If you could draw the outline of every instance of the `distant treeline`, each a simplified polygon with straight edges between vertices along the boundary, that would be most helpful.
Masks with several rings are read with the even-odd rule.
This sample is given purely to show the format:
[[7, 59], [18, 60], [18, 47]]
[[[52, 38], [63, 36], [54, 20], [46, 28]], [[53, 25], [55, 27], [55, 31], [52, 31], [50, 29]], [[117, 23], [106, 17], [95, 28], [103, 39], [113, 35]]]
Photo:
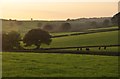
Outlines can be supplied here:
[[39, 28], [40, 28], [49, 32], [75, 32], [82, 31], [88, 29], [101, 28], [106, 27], [110, 27], [115, 25], [111, 20], [112, 17], [104, 17], [102, 18], [88, 18], [72, 19], [68, 19], [65, 21], [46, 21], [32, 20], [28, 20], [24, 21], [16, 20], [8, 19], [10, 20], [2, 19], [3, 32], [4, 31], [12, 31], [10, 30], [19, 31], [21, 33], [27, 33], [30, 29]]

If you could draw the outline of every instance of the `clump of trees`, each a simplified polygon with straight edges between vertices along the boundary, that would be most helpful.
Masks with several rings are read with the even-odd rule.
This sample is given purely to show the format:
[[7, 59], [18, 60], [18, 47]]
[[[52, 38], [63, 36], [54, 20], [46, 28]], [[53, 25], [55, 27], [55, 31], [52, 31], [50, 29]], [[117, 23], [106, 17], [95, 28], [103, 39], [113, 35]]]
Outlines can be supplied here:
[[112, 18], [111, 20], [113, 24], [119, 26], [119, 30], [120, 28], [120, 11], [119, 13], [115, 14]]
[[24, 42], [25, 46], [28, 46], [35, 45], [37, 50], [38, 49], [39, 49], [41, 45], [41, 44], [45, 44], [50, 45], [51, 41], [52, 41], [51, 37], [52, 37], [48, 32], [40, 29], [33, 29], [29, 31], [28, 30], [28, 34], [27, 32], [24, 37], [22, 38], [24, 39], [21, 39], [21, 37], [19, 33], [14, 31], [9, 32], [7, 33], [3, 32], [1, 36], [0, 34], [1, 37], [2, 35], [2, 50], [5, 51], [19, 50], [24, 49], [21, 45], [22, 40], [23, 41], [23, 44]]
[[51, 36], [48, 32], [40, 29], [33, 29], [31, 30], [24, 36], [23, 41], [25, 44], [25, 46], [28, 46], [35, 45], [37, 50], [38, 49], [39, 49], [42, 43], [45, 44], [49, 45], [51, 42], [52, 41]]
[[64, 31], [70, 31], [71, 27], [71, 24], [69, 23], [63, 23], [61, 26], [61, 30]]
[[3, 32], [2, 35], [2, 49], [3, 51], [7, 50], [20, 49], [21, 49], [20, 43], [21, 39], [21, 37], [19, 33], [14, 31], [12, 31], [8, 33]]

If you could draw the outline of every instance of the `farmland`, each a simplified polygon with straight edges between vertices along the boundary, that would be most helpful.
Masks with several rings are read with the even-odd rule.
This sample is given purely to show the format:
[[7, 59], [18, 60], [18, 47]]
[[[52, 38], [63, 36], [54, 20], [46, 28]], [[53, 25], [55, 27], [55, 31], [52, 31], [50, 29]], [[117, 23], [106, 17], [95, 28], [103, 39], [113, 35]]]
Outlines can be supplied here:
[[118, 57], [114, 56], [100, 56], [84, 55], [66, 54], [46, 54], [28, 53], [20, 52], [18, 53], [14, 52], [12, 53], [8, 52], [4, 52], [3, 55], [3, 77], [118, 77]]
[[[26, 52], [3, 52], [3, 73], [3, 77], [118, 77], [118, 57], [116, 56], [108, 56], [90, 55], [71, 54], [55, 54], [54, 52], [50, 54], [44, 53], [38, 53], [30, 52], [32, 53]], [[118, 31], [112, 31], [110, 32], [104, 32], [91, 34], [72, 36], [70, 36], [58, 38], [53, 38], [53, 41], [50, 46], [44, 45], [41, 46], [44, 47], [59, 47], [76, 46], [95, 45], [101, 45], [114, 44], [118, 44]], [[111, 48], [107, 48], [107, 50], [99, 50], [101, 51], [113, 51], [118, 52], [118, 48], [117, 47], [113, 47]], [[95, 49], [94, 49], [91, 50], [95, 51], [99, 51]], [[69, 34], [68, 32], [67, 34]]]
[[[7, 51], [9, 52], [3, 52], [2, 55], [3, 61], [2, 65], [3, 69], [3, 74], [2, 72], [3, 77], [118, 77], [118, 56], [108, 56], [92, 55], [72, 54], [59, 54], [54, 52], [52, 53], [46, 53], [42, 52], [37, 53], [33, 52], [11, 52]], [[56, 33], [51, 32], [50, 34], [53, 36], [59, 35], [63, 35], [68, 34], [68, 36], [64, 37], [56, 38], [52, 38], [52, 41], [50, 45], [49, 46], [47, 45], [42, 44], [41, 48], [45, 48], [64, 47], [85, 46], [104, 45], [113, 45], [118, 44], [118, 30], [114, 30], [116, 31], [112, 31], [102, 32], [92, 33], [76, 35], [69, 35], [71, 34], [78, 33], [82, 33], [82, 31], [72, 32], [54, 32]], [[14, 25], [8, 26], [12, 23], [4, 23], [3, 25], [7, 26], [3, 28], [3, 31], [10, 31], [14, 30], [19, 32], [22, 36], [23, 37], [26, 32], [34, 28], [38, 28], [36, 23], [28, 22], [23, 22], [22, 25]], [[99, 48], [90, 48], [90, 51], [101, 52], [118, 52], [118, 47], [110, 47], [105, 50], [103, 48], [100, 50], [97, 49]], [[95, 29], [95, 28], [91, 29], [87, 29], [84, 31], [96, 31], [114, 29], [119, 28], [115, 26], [115, 27], [103, 28], [99, 28]], [[21, 46], [23, 46], [24, 45], [21, 41]], [[34, 46], [32, 47], [28, 47], [30, 50], [30, 48], [34, 48]], [[84, 48], [83, 51], [86, 51]], [[77, 49], [72, 49], [75, 50]]]
[[[97, 45], [105, 45], [118, 44], [118, 31], [113, 31], [109, 32], [105, 32], [99, 33], [90, 34], [82, 35], [72, 36], [57, 38], [53, 38], [53, 40], [51, 44], [52, 45], [46, 46], [48, 45], [42, 45], [42, 47], [63, 47], [78, 46], [83, 46], [92, 45], [90, 46]], [[118, 51], [118, 48], [108, 48], [108, 51]], [[95, 50], [97, 49], [92, 49]]]

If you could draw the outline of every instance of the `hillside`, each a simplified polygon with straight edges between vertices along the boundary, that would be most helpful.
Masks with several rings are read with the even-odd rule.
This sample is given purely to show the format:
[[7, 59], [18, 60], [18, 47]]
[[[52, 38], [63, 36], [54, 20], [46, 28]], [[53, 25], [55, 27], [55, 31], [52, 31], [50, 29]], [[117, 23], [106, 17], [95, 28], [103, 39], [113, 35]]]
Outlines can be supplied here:
[[[12, 19], [8, 20], [2, 19], [2, 30], [7, 32], [10, 31], [17, 31], [24, 34], [30, 30], [30, 29], [37, 28], [42, 28], [40, 29], [44, 28], [44, 26], [48, 24], [52, 26], [53, 28], [50, 30], [47, 31], [52, 32], [61, 32], [62, 30], [61, 31], [61, 26], [62, 24], [68, 22], [66, 23], [70, 23], [71, 27], [71, 29], [67, 31], [79, 32], [77, 31], [82, 31], [88, 29], [100, 28], [100, 27], [104, 28], [102, 27], [109, 27], [113, 26], [111, 23], [111, 17], [104, 17], [102, 18], [86, 18], [76, 19], [67, 21], [63, 20], [65, 21], [49, 21], [33, 20], [10, 20]], [[105, 20], [109, 20], [109, 25], [107, 26], [103, 26], [104, 19]]]
[[[72, 36], [63, 37], [57, 38], [53, 38], [51, 45], [47, 46], [49, 45], [42, 45], [43, 49], [45, 47], [51, 48], [55, 47], [53, 48], [58, 47], [66, 47], [81, 46], [87, 46], [102, 45], [111, 45], [118, 44], [118, 31], [111, 31], [109, 32], [103, 32], [91, 34], [82, 35]], [[111, 51], [118, 52], [118, 47], [114, 47], [110, 48], [107, 48], [107, 50], [101, 50], [104, 51]], [[94, 51], [100, 51], [97, 49], [91, 49]]]
[[51, 45], [47, 47], [61, 47], [72, 46], [76, 46], [91, 45], [107, 45], [114, 44], [118, 44], [118, 31], [111, 31], [109, 32], [96, 33], [92, 34], [80, 35], [74, 36], [70, 36], [58, 38], [53, 38]]

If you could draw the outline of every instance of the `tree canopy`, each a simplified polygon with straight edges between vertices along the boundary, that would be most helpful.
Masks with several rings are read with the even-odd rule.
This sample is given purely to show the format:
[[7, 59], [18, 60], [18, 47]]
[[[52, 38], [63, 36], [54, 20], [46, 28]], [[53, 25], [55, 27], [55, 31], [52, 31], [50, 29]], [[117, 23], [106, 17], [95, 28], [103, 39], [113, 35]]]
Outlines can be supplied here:
[[112, 17], [111, 21], [112, 19], [113, 24], [118, 25], [120, 29], [120, 12], [116, 14]]
[[12, 31], [8, 33], [2, 33], [2, 48], [3, 50], [7, 50], [20, 49], [21, 48], [20, 44], [21, 38], [19, 33], [14, 31]]
[[51, 36], [49, 33], [43, 30], [39, 29], [33, 29], [31, 30], [27, 33], [26, 34], [23, 39], [23, 41], [26, 45], [24, 46], [28, 46], [35, 45], [37, 50], [38, 49], [39, 49], [42, 43], [45, 44], [49, 45], [51, 42], [52, 41]]

